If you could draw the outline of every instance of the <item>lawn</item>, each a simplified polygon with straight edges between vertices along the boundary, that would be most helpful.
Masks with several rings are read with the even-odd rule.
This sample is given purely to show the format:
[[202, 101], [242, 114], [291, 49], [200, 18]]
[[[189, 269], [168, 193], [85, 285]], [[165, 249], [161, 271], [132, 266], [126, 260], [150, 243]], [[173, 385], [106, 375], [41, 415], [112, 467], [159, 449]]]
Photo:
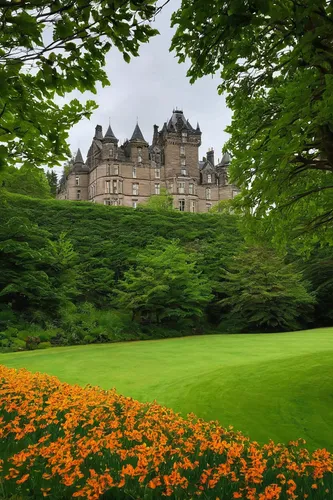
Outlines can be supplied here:
[[24, 367], [32, 371], [46, 372], [70, 383], [98, 385], [105, 389], [114, 387], [121, 393], [143, 401], [156, 401], [183, 413], [193, 412], [206, 419], [218, 419], [223, 426], [232, 425], [253, 439], [262, 442], [272, 439], [276, 441], [286, 441], [302, 437], [306, 439], [309, 448], [325, 447], [333, 452], [333, 327], [292, 333], [257, 335], [212, 335], [152, 341], [57, 348], [37, 351], [5, 354], [0, 355], [0, 362], [4, 365], [17, 368]]

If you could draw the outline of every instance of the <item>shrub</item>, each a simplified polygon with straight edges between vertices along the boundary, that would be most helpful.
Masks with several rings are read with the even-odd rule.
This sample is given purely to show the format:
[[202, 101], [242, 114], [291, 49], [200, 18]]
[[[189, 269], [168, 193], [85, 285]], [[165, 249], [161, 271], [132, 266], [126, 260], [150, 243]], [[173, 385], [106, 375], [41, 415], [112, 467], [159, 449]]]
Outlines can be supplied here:
[[188, 498], [268, 500], [289, 499], [332, 499], [332, 485], [333, 456], [326, 449], [318, 450], [311, 454], [297, 441], [284, 445], [271, 442], [262, 446], [231, 429], [223, 429], [215, 422], [206, 422], [191, 415], [186, 419], [170, 410], [153, 403], [143, 404], [112, 391], [104, 391], [97, 388], [72, 386], [60, 382], [57, 378], [41, 374], [32, 374], [25, 370], [16, 371], [0, 365], [0, 418], [5, 424], [0, 429], [0, 483], [5, 499], [16, 493], [24, 499], [42, 500], [45, 495], [56, 500], [75, 497], [90, 500], [124, 498], [160, 499], [166, 496], [179, 500]]
[[37, 347], [37, 349], [46, 349], [52, 347], [51, 343], [49, 342], [40, 342]]

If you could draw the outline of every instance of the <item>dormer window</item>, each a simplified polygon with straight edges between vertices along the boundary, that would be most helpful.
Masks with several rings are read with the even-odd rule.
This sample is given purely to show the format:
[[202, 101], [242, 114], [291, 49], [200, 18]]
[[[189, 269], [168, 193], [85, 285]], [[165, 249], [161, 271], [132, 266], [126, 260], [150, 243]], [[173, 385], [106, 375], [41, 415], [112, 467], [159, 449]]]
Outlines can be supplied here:
[[212, 176], [213, 175], [209, 174], [207, 176], [207, 183], [212, 183]]

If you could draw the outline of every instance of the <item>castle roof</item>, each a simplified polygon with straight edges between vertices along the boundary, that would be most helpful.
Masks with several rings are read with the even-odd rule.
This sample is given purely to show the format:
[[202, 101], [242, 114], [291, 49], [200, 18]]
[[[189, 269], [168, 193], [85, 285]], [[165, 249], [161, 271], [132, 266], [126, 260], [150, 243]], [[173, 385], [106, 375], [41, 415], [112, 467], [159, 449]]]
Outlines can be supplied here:
[[196, 129], [194, 129], [191, 125], [189, 121], [185, 117], [183, 111], [179, 110], [175, 109], [177, 110], [173, 110], [173, 113], [167, 125], [167, 130], [170, 132], [179, 132], [185, 130], [189, 131], [193, 134], [201, 134], [201, 132], [198, 124]]
[[84, 163], [83, 159], [82, 154], [79, 147], [73, 164], [72, 171], [77, 173], [80, 172], [89, 172], [89, 170], [88, 166]]
[[104, 136], [104, 142], [118, 142], [118, 140], [115, 136], [113, 132], [110, 123], [109, 126]]
[[140, 128], [138, 124], [139, 123], [137, 123], [131, 138], [130, 141], [137, 141], [146, 142], [144, 138]]
[[221, 167], [225, 167], [229, 165], [231, 161], [231, 155], [227, 152], [225, 152], [222, 157], [221, 161], [217, 166]]

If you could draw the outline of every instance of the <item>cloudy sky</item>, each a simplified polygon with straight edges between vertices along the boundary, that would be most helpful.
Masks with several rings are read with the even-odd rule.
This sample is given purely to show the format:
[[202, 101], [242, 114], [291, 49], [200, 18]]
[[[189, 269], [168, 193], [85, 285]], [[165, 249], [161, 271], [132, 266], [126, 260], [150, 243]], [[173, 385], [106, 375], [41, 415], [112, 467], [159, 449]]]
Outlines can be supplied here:
[[83, 101], [91, 97], [97, 101], [99, 108], [95, 111], [90, 120], [83, 120], [72, 129], [70, 135], [70, 143], [73, 153], [80, 147], [85, 158], [92, 138], [95, 126], [101, 124], [105, 133], [110, 118], [112, 128], [117, 138], [122, 142], [131, 136], [135, 126], [137, 117], [145, 139], [151, 144], [154, 123], [160, 126], [171, 116], [173, 108], [182, 109], [186, 117], [194, 127], [199, 120], [202, 133], [202, 145], [200, 151], [200, 156], [204, 155], [208, 148], [214, 147], [216, 159], [221, 156], [221, 149], [228, 137], [224, 130], [230, 122], [231, 114], [226, 106], [224, 97], [218, 95], [216, 88], [219, 82], [219, 78], [205, 77], [191, 86], [186, 75], [187, 65], [178, 63], [175, 54], [168, 52], [173, 32], [170, 26], [170, 15], [181, 3], [177, 0], [171, 0], [156, 20], [156, 27], [161, 34], [151, 39], [150, 43], [141, 46], [140, 57], [131, 60], [130, 65], [124, 62], [121, 54], [114, 50], [109, 53], [106, 70], [112, 85], [107, 88], [99, 87], [97, 96], [87, 94], [74, 96]]

